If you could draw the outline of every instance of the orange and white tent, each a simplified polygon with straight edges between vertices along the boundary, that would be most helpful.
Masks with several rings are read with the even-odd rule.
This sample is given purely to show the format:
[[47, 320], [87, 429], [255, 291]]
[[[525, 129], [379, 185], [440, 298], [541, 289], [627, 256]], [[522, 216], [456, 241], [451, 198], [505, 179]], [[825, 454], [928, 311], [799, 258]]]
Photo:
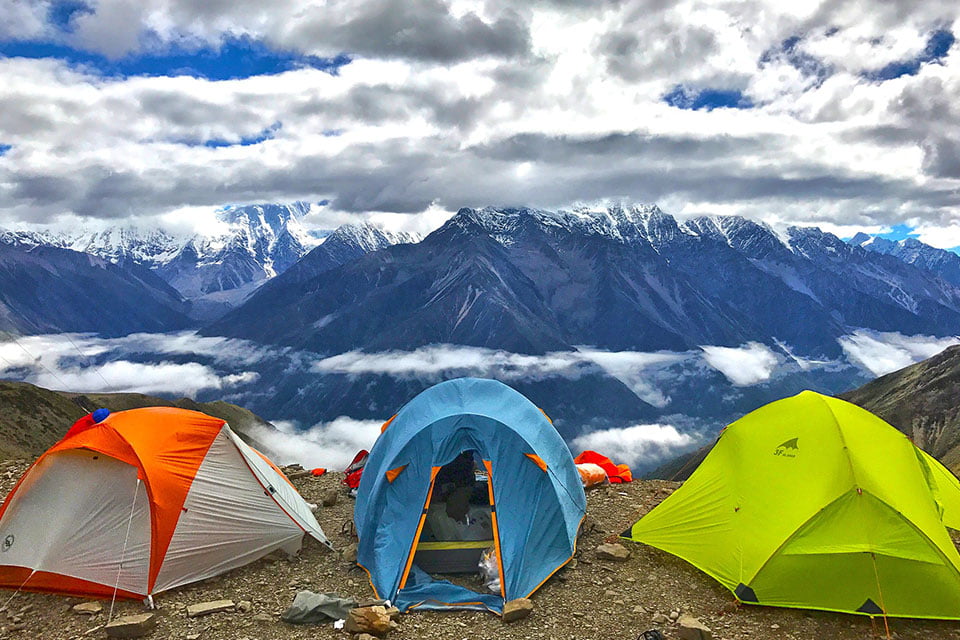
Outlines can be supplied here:
[[0, 587], [88, 596], [140, 598], [218, 574], [253, 561], [278, 548], [295, 554], [305, 533], [330, 546], [310, 508], [284, 475], [265, 457], [238, 438], [224, 420], [189, 410], [156, 407], [111, 413], [102, 409], [77, 421], [60, 441], [43, 454], [25, 473], [0, 507]]

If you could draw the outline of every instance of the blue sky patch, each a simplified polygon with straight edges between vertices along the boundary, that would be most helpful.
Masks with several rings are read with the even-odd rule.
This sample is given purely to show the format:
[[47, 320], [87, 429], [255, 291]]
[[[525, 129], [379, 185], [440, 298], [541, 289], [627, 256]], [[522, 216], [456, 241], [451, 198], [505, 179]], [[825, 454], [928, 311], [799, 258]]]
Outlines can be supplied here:
[[217, 148], [233, 146], [252, 146], [274, 138], [276, 134], [282, 127], [282, 123], [277, 122], [253, 136], [242, 137], [238, 140], [232, 141], [224, 139], [211, 139], [200, 142], [182, 142], [190, 146], [203, 146], [211, 148]]
[[802, 37], [794, 36], [784, 40], [778, 47], [774, 47], [764, 52], [760, 59], [761, 66], [779, 59], [784, 61], [808, 77], [815, 77], [819, 84], [834, 73], [833, 68], [822, 60], [801, 50]]
[[12, 145], [0, 143], [0, 156], [2, 156], [12, 149]]
[[920, 236], [913, 227], [903, 224], [899, 224], [892, 226], [890, 231], [883, 233], [875, 234], [876, 236], [895, 241], [903, 240], [909, 237], [915, 237]]
[[938, 62], [949, 52], [955, 41], [955, 35], [948, 29], [941, 29], [932, 33], [923, 52], [917, 57], [912, 59], [893, 62], [878, 70], [864, 74], [869, 80], [884, 81], [907, 75], [916, 75], [923, 63]]
[[[106, 77], [148, 76], [152, 77], [185, 75], [212, 80], [240, 79], [260, 75], [272, 75], [299, 68], [312, 67], [335, 75], [352, 59], [344, 53], [330, 59], [274, 49], [263, 42], [244, 37], [225, 40], [218, 48], [206, 45], [200, 47], [176, 46], [172, 45], [162, 50], [151, 51], [112, 60], [101, 55], [50, 42], [26, 41], [0, 41], [0, 57], [55, 58], [76, 66], [82, 66]], [[75, 12], [67, 20], [67, 25]]]
[[729, 108], [744, 109], [753, 107], [753, 103], [738, 90], [704, 89], [699, 91], [687, 88], [682, 85], [676, 85], [673, 89], [662, 97], [662, 101], [674, 107], [690, 110], [711, 110], [719, 108]]
[[79, 0], [64, 0], [51, 3], [48, 9], [47, 16], [48, 21], [56, 28], [62, 32], [71, 33], [75, 30], [73, 22], [74, 18], [80, 15], [93, 13], [95, 11], [87, 3]]

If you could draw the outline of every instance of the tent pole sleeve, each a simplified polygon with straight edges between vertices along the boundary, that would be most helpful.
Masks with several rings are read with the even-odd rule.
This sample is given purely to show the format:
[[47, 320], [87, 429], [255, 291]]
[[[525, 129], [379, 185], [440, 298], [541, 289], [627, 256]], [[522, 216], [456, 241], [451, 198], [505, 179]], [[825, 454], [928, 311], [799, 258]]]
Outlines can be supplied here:
[[500, 579], [500, 585], [501, 597], [505, 598], [505, 580], [503, 568], [503, 560], [501, 551], [499, 531], [492, 478], [492, 462], [489, 460], [484, 460], [483, 462], [486, 469], [489, 499], [491, 510], [491, 521], [492, 525], [494, 542]]

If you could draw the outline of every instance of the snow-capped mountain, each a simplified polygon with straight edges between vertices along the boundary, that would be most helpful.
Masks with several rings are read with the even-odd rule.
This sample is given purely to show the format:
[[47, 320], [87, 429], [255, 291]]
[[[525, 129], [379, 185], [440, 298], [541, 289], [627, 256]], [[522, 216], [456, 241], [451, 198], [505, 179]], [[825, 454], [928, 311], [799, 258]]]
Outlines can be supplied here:
[[[613, 208], [602, 212], [524, 209], [463, 209], [419, 244], [394, 247], [370, 254], [314, 278], [303, 274], [279, 279], [208, 330], [263, 341], [295, 345], [326, 353], [411, 348], [434, 343], [453, 343], [536, 354], [586, 344], [617, 350], [686, 350], [705, 344], [736, 346], [752, 340], [770, 345], [788, 344], [800, 354], [835, 357], [841, 351], [836, 339], [854, 328], [942, 335], [955, 333], [960, 325], [960, 290], [929, 272], [889, 256], [873, 253], [814, 228], [790, 228], [781, 232], [740, 217], [702, 217], [681, 223], [655, 206]], [[276, 319], [267, 330], [260, 319], [267, 303]]]
[[123, 227], [92, 231], [62, 232], [7, 231], [0, 233], [0, 242], [28, 246], [42, 245], [69, 249], [103, 258], [115, 264], [133, 263], [150, 268], [185, 297], [190, 299], [258, 284], [287, 269], [321, 241], [306, 231], [300, 220], [311, 208], [308, 203], [294, 203], [289, 205], [267, 204], [223, 208], [216, 213], [221, 231], [208, 235], [198, 234], [182, 235], [159, 229]]
[[908, 263], [935, 274], [954, 285], [960, 287], [960, 257], [954, 252], [933, 247], [913, 238], [907, 238], [897, 241], [869, 235], [861, 232], [848, 240], [849, 243], [877, 253], [893, 256], [904, 262]]

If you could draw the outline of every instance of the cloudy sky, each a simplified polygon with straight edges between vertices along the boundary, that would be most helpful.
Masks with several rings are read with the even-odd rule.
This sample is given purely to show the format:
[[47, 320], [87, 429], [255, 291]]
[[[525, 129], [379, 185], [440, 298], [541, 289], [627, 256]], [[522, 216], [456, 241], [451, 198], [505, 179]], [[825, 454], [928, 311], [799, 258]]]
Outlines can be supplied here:
[[331, 222], [369, 216], [401, 228], [428, 229], [460, 206], [525, 205], [553, 208], [620, 202], [655, 202], [674, 214], [739, 213], [777, 223], [815, 224], [848, 236], [852, 230], [915, 232], [925, 241], [944, 247], [960, 246], [960, 45], [960, 5], [953, 0], [791, 2], [708, 0], [403, 0], [273, 0], [0, 0], [0, 224], [73, 224], [80, 218], [104, 222], [188, 219], [226, 203], [325, 201], [314, 216]]

